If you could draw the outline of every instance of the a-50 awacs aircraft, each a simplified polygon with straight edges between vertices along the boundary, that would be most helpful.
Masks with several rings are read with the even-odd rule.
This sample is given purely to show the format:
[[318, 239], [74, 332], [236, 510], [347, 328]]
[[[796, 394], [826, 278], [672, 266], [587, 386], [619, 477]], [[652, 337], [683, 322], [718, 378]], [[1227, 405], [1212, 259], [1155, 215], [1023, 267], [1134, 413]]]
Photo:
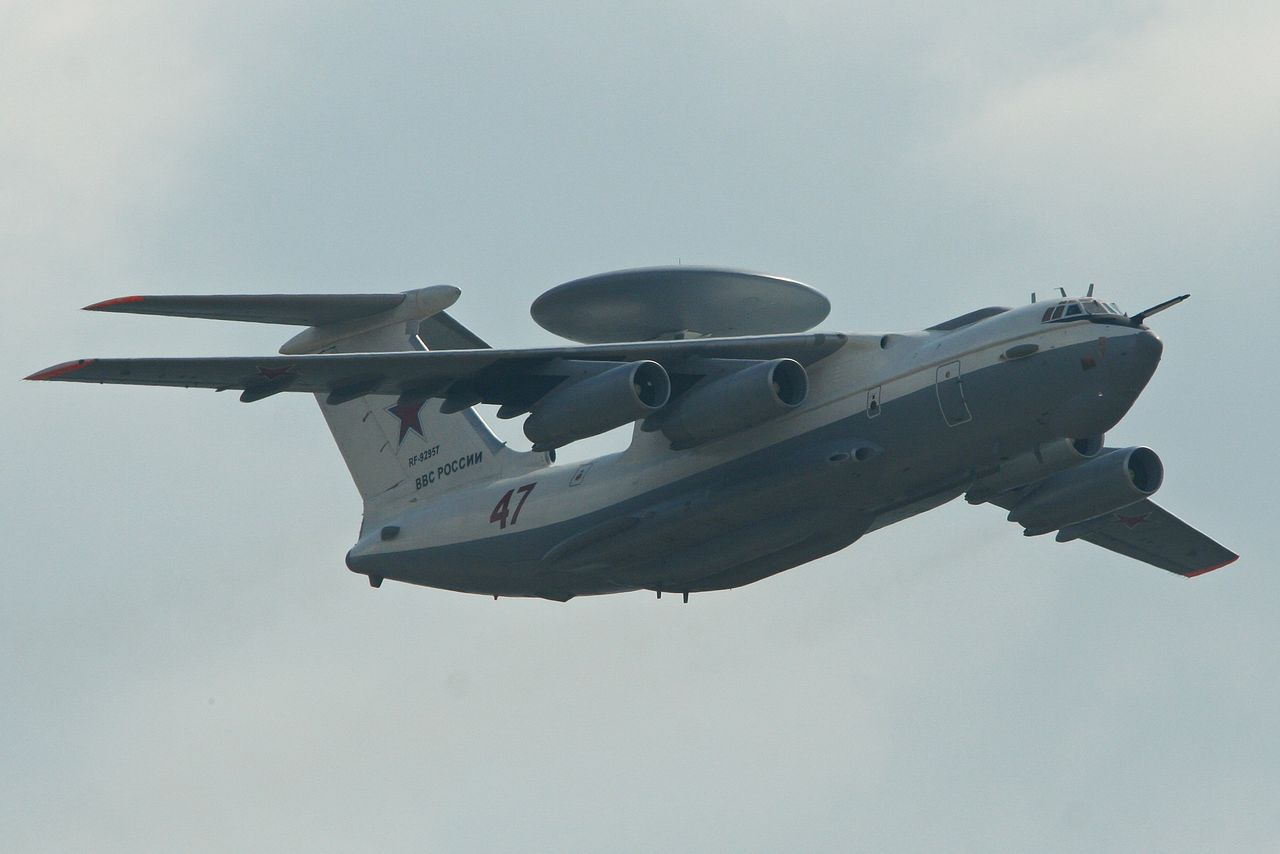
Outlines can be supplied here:
[[[94, 310], [309, 326], [269, 357], [82, 359], [43, 370], [28, 379], [240, 390], [245, 403], [283, 392], [314, 393], [364, 501], [363, 525], [345, 562], [377, 587], [385, 578], [457, 591], [554, 599], [644, 589], [685, 594], [742, 586], [841, 549], [870, 532], [965, 495], [972, 504], [996, 504], [1030, 536], [1055, 532], [1057, 541], [1083, 540], [1189, 578], [1222, 566], [1238, 557], [1151, 501], [1164, 476], [1159, 456], [1147, 447], [1106, 448], [1102, 437], [1129, 409], [1156, 369], [1163, 346], [1144, 321], [1184, 296], [1131, 316], [1093, 295], [981, 309], [917, 332], [881, 334], [805, 333], [829, 313], [827, 298], [802, 284], [777, 277], [713, 268], [675, 267], [611, 272], [558, 286], [534, 301], [533, 316], [544, 327], [583, 345], [511, 350], [493, 349], [446, 313], [461, 292], [445, 285], [388, 295], [129, 296], [88, 306]], [[581, 463], [555, 465], [555, 448], [633, 422], [637, 425], [627, 450]], [[496, 403], [499, 419], [521, 416], [533, 451], [518, 452], [496, 439], [472, 407]]]

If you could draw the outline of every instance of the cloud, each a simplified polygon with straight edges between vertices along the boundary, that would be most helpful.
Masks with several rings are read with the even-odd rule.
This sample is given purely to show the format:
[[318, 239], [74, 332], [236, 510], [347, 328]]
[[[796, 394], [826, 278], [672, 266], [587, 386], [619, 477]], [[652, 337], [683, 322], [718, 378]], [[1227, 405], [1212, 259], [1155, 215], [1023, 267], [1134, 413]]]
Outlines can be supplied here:
[[53, 2], [20, 4], [6, 12], [5, 48], [0, 54], [0, 101], [17, 126], [0, 138], [0, 155], [6, 164], [6, 204], [0, 220], [11, 265], [15, 251], [28, 260], [25, 273], [54, 275], [46, 266], [51, 255], [71, 255], [69, 260], [100, 264], [127, 259], [131, 220], [163, 208], [166, 199], [180, 192], [186, 163], [194, 141], [217, 125], [224, 86], [217, 62], [202, 49], [198, 35], [204, 10], [198, 3], [176, 7], [144, 3]]
[[1273, 4], [1234, 4], [1228, 9], [1191, 4], [1169, 6], [1137, 25], [1095, 32], [1073, 52], [1051, 56], [1040, 66], [1015, 77], [988, 81], [968, 119], [961, 117], [931, 151], [964, 186], [981, 186], [1024, 212], [1030, 208], [1060, 222], [1064, 218], [1106, 224], [1139, 216], [1177, 231], [1180, 223], [1201, 227], [1207, 209], [1235, 224], [1237, 211], [1274, 203], [1280, 169], [1273, 152], [1280, 150], [1280, 57], [1280, 10]]

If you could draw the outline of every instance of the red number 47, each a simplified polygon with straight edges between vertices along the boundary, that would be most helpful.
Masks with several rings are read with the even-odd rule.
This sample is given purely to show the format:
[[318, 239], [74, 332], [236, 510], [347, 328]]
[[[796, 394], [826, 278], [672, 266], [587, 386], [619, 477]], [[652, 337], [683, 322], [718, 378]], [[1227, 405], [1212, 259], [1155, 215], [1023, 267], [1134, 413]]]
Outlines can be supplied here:
[[[490, 515], [490, 522], [499, 524], [502, 529], [506, 528], [509, 524], [513, 526], [517, 523], [520, 512], [526, 500], [535, 487], [536, 481], [506, 492], [501, 498]], [[519, 496], [514, 511], [510, 510], [511, 499], [517, 492]]]

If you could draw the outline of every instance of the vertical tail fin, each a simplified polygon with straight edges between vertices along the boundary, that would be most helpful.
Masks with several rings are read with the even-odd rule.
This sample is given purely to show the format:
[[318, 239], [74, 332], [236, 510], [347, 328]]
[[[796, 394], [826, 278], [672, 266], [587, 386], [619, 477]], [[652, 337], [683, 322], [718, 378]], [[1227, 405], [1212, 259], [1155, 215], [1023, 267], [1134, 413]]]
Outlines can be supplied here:
[[[366, 521], [387, 515], [420, 498], [433, 498], [464, 484], [498, 477], [507, 460], [518, 459], [532, 467], [543, 457], [509, 452], [472, 409], [441, 410], [445, 403], [437, 398], [360, 394], [357, 388], [349, 394], [336, 392], [316, 397], [365, 504]], [[307, 326], [279, 349], [283, 354], [424, 351], [423, 336], [436, 349], [475, 349], [489, 346], [444, 312], [461, 294], [455, 286], [437, 285], [399, 293], [135, 296], [113, 299], [87, 306], [89, 310]]]
[[[495, 478], [506, 447], [470, 407], [451, 413], [441, 412], [444, 402], [437, 397], [369, 395], [331, 404], [324, 395], [317, 395], [317, 400], [364, 503], [367, 520], [387, 515], [420, 498], [432, 498], [475, 481]], [[428, 349], [418, 335], [417, 322], [399, 323], [344, 338], [325, 348], [322, 352], [391, 352]]]

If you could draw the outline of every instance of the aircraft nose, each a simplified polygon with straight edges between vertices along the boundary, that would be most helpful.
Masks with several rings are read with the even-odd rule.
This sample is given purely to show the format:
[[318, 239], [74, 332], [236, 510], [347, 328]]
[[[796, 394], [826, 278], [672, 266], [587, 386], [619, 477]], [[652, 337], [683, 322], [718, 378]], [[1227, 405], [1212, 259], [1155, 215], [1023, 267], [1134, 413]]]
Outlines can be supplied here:
[[1119, 344], [1119, 352], [1124, 355], [1117, 363], [1113, 363], [1114, 372], [1112, 376], [1113, 390], [1132, 400], [1145, 386], [1157, 368], [1163, 349], [1163, 343], [1155, 334], [1148, 330], [1142, 330], [1112, 343]]
[[1142, 330], [1136, 337], [1135, 347], [1136, 353], [1139, 359], [1154, 366], [1160, 360], [1164, 345], [1157, 335], [1149, 330]]

